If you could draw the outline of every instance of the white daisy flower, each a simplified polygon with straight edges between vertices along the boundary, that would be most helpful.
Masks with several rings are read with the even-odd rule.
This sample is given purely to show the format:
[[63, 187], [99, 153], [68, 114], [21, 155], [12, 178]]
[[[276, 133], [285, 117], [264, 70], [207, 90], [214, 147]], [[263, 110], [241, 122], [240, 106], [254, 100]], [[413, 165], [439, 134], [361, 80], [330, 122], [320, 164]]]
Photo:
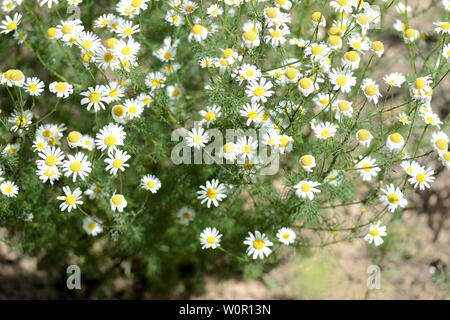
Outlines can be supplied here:
[[353, 76], [351, 71], [347, 70], [341, 70], [333, 69], [328, 75], [330, 82], [334, 87], [334, 90], [340, 90], [344, 93], [346, 93], [350, 92], [352, 86], [353, 87], [356, 83], [356, 77]]
[[66, 82], [60, 82], [54, 81], [56, 82], [52, 82], [49, 86], [49, 91], [57, 95], [58, 98], [66, 98], [70, 96], [73, 92], [73, 86], [70, 84]]
[[375, 245], [376, 246], [380, 246], [383, 242], [382, 236], [387, 236], [386, 230], [386, 226], [380, 226], [381, 222], [379, 221], [375, 224], [370, 224], [369, 228], [369, 232], [364, 238], [364, 240], [369, 241], [370, 245], [373, 241]]
[[206, 39], [208, 35], [208, 28], [200, 24], [195, 24], [191, 29], [191, 31], [188, 37], [188, 40], [189, 42], [193, 40], [200, 42]]
[[386, 189], [381, 189], [381, 190], [384, 194], [380, 196], [380, 200], [384, 202], [384, 204], [388, 206], [388, 209], [393, 213], [398, 207], [405, 208], [408, 203], [407, 199], [404, 196], [400, 189], [401, 188], [396, 187], [392, 184], [386, 186]]
[[178, 211], [177, 215], [181, 222], [181, 223], [186, 225], [187, 224], [191, 221], [192, 221], [195, 216], [195, 211], [187, 207], [183, 207]]
[[19, 191], [19, 188], [14, 182], [7, 180], [3, 182], [2, 182], [0, 186], [0, 189], [1, 193], [7, 197], [16, 197]]
[[367, 79], [364, 79], [361, 85], [361, 89], [362, 89], [365, 95], [368, 100], [374, 102], [376, 105], [378, 102], [378, 98], [382, 96], [379, 90], [378, 84], [373, 80], [369, 78], [365, 78]]
[[226, 188], [224, 184], [219, 184], [219, 179], [212, 179], [211, 181], [207, 181], [205, 186], [200, 186], [201, 191], [197, 191], [197, 199], [201, 199], [201, 204], [205, 203], [209, 209], [212, 202], [216, 208], [222, 200], [227, 197], [226, 193]]
[[411, 121], [409, 119], [408, 115], [405, 113], [401, 113], [397, 115], [396, 118], [401, 124], [402, 122], [402, 125], [407, 125], [411, 123]]
[[126, 135], [124, 129], [121, 125], [117, 125], [113, 123], [109, 124], [100, 129], [100, 132], [96, 134], [96, 141], [95, 139], [96, 146], [100, 151], [104, 151], [106, 149], [115, 148], [118, 146], [123, 146]]
[[425, 190], [425, 188], [430, 188], [430, 187], [429, 183], [434, 182], [435, 178], [433, 175], [434, 175], [434, 171], [430, 168], [423, 167], [419, 167], [414, 173], [408, 180], [412, 185], [413, 183], [415, 190], [418, 186], [420, 191], [421, 190]]
[[213, 124], [217, 117], [219, 117], [222, 115], [221, 111], [221, 107], [216, 105], [212, 105], [214, 106], [208, 106], [207, 105], [206, 110], [202, 110], [198, 113], [202, 116], [202, 120], [198, 123], [201, 127], [205, 122], [208, 128], [212, 124]]
[[253, 123], [257, 124], [261, 123], [262, 119], [262, 115], [264, 114], [264, 108], [260, 105], [257, 103], [252, 102], [251, 104], [246, 104], [243, 106], [243, 110], [240, 111], [241, 116], [246, 117], [247, 119], [246, 125], [249, 126]]
[[328, 122], [323, 123], [323, 122], [320, 123], [313, 129], [316, 137], [319, 139], [321, 139], [325, 140], [335, 135], [337, 131], [337, 127], [334, 124], [327, 121]]
[[141, 186], [143, 189], [151, 191], [152, 193], [156, 193], [161, 187], [161, 183], [159, 179], [156, 177], [152, 175], [145, 175], [145, 176], [141, 178]]
[[81, 92], [80, 95], [86, 97], [82, 99], [80, 103], [83, 105], [87, 104], [87, 108], [88, 112], [92, 107], [94, 107], [94, 111], [97, 112], [102, 109], [103, 110], [105, 110], [105, 106], [104, 103], [106, 99], [105, 93], [103, 87], [99, 85], [98, 84], [95, 88], [91, 87], [89, 87], [87, 91]]
[[359, 168], [358, 172], [363, 179], [363, 181], [371, 181], [373, 177], [376, 177], [381, 170], [379, 166], [377, 166], [376, 162], [377, 161], [369, 156], [367, 156], [362, 159], [358, 160], [356, 160], [357, 162], [355, 166], [355, 168]]
[[102, 198], [105, 194], [103, 190], [100, 185], [95, 184], [91, 184], [88, 189], [84, 192], [89, 198], [89, 199], [93, 200]]
[[42, 81], [36, 77], [31, 77], [33, 78], [27, 78], [24, 87], [25, 91], [32, 96], [40, 96], [41, 94], [44, 90], [45, 85], [43, 81]]
[[295, 190], [296, 195], [300, 198], [312, 200], [314, 199], [314, 194], [316, 193], [320, 193], [320, 190], [315, 187], [321, 186], [320, 185], [320, 183], [312, 181], [308, 181], [304, 180], [293, 186]]
[[282, 227], [284, 228], [279, 229], [279, 230], [276, 235], [279, 241], [284, 244], [287, 245], [294, 243], [296, 236], [295, 231], [290, 228]]
[[56, 200], [60, 200], [64, 201], [59, 206], [61, 211], [66, 211], [71, 212], [72, 209], [76, 209], [78, 205], [82, 205], [84, 203], [81, 199], [82, 192], [80, 188], [76, 188], [73, 192], [70, 190], [69, 186], [64, 186], [63, 188], [64, 196], [58, 196]]
[[96, 236], [97, 235], [103, 231], [102, 223], [100, 219], [94, 216], [95, 217], [88, 217], [84, 218], [83, 223], [83, 228], [88, 235]]
[[126, 168], [130, 166], [130, 165], [126, 163], [131, 157], [126, 151], [124, 151], [117, 149], [108, 149], [108, 158], [107, 158], [103, 161], [109, 165], [104, 169], [108, 172], [113, 175], [117, 175], [118, 169], [122, 172], [124, 172]]
[[368, 147], [370, 144], [373, 138], [373, 136], [368, 130], [364, 129], [357, 130], [356, 137], [360, 144], [364, 146], [364, 147]]
[[38, 154], [38, 157], [42, 159], [41, 160], [37, 160], [36, 162], [38, 166], [45, 166], [51, 168], [56, 169], [56, 166], [61, 165], [65, 157], [65, 155], [59, 147], [51, 146], [43, 148]]
[[257, 150], [258, 145], [258, 141], [251, 136], [245, 137], [245, 136], [238, 139], [236, 144], [238, 152], [240, 156], [243, 160], [247, 159], [251, 160], [255, 155]]
[[110, 203], [112, 211], [114, 211], [118, 210], [118, 212], [123, 212], [124, 208], [128, 207], [127, 206], [127, 202], [125, 198], [122, 194], [116, 194], [116, 191], [114, 191], [113, 195], [110, 199]]
[[303, 168], [305, 170], [308, 172], [312, 172], [313, 171], [312, 168], [316, 167], [316, 162], [314, 156], [307, 154], [309, 155], [304, 155], [299, 159], [300, 164]]
[[405, 76], [403, 74], [399, 73], [395, 72], [397, 73], [392, 73], [385, 75], [383, 79], [385, 82], [387, 84], [392, 87], [401, 87], [401, 86], [406, 80]]
[[216, 228], [212, 228], [208, 227], [204, 229], [200, 235], [200, 242], [202, 246], [202, 249], [206, 249], [210, 248], [215, 249], [220, 246], [220, 242], [222, 236]]
[[14, 110], [12, 115], [8, 118], [8, 121], [11, 125], [11, 129], [9, 129], [13, 132], [17, 132], [20, 134], [25, 130], [27, 130], [29, 125], [32, 123], [32, 119], [34, 115], [30, 110], [24, 110], [23, 112], [16, 110]]
[[13, 17], [7, 16], [1, 21], [0, 28], [0, 34], [7, 34], [11, 32], [14, 32], [18, 27], [21, 21], [22, 15], [18, 13], [15, 13]]
[[88, 157], [82, 152], [78, 152], [75, 156], [67, 155], [68, 159], [63, 162], [62, 168], [65, 177], [73, 176], [73, 181], [74, 183], [79, 176], [83, 181], [87, 177], [92, 170], [90, 161], [88, 161]]
[[435, 132], [432, 134], [431, 143], [432, 144], [434, 149], [440, 154], [448, 151], [449, 137], [444, 132], [440, 131], [439, 132]]
[[209, 141], [209, 136], [205, 129], [200, 127], [201, 128], [192, 128], [190, 132], [189, 130], [187, 137], [186, 135], [185, 140], [188, 146], [199, 150], [204, 147]]
[[247, 252], [248, 256], [252, 256], [254, 260], [258, 258], [260, 259], [264, 259], [264, 257], [270, 255], [272, 251], [269, 247], [274, 244], [268, 239], [264, 233], [262, 235], [259, 231], [255, 231], [255, 235], [249, 232], [249, 236], [245, 238], [244, 244], [248, 245]]
[[274, 90], [270, 90], [273, 86], [273, 84], [269, 81], [264, 78], [262, 78], [258, 81], [249, 81], [249, 83], [246, 88], [246, 93], [251, 99], [253, 104], [262, 101], [260, 102], [265, 103], [266, 102], [268, 97], [272, 96], [274, 94]]
[[396, 132], [388, 136], [387, 140], [386, 145], [391, 152], [394, 151], [398, 151], [402, 149], [405, 142], [403, 136], [399, 133]]

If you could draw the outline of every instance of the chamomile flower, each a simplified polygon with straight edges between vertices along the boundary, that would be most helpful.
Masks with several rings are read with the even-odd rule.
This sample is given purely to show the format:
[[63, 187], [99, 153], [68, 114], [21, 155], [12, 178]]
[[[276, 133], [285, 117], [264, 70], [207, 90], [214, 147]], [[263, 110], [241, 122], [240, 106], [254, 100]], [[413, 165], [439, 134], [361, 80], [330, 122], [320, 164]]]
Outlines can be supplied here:
[[41, 94], [44, 90], [45, 85], [43, 81], [42, 81], [36, 77], [31, 77], [33, 78], [27, 78], [25, 82], [24, 87], [25, 91], [32, 96], [40, 96]]
[[208, 143], [209, 139], [209, 136], [205, 129], [200, 127], [201, 128], [194, 128], [190, 130], [185, 138], [186, 144], [190, 147], [194, 147], [194, 148], [199, 150], [204, 147]]
[[96, 134], [96, 141], [95, 139], [96, 146], [100, 151], [104, 151], [106, 149], [115, 148], [118, 146], [123, 146], [126, 135], [124, 129], [121, 125], [117, 125], [113, 123], [109, 124], [100, 129], [100, 132]]
[[136, 99], [129, 99], [125, 100], [124, 106], [126, 110], [126, 116], [125, 120], [129, 120], [140, 117], [144, 110], [144, 104], [140, 101]]
[[146, 75], [145, 80], [145, 85], [152, 91], [165, 86], [166, 78], [166, 76], [160, 72], [153, 72]]
[[383, 79], [385, 82], [387, 84], [392, 87], [397, 87], [399, 88], [404, 83], [406, 79], [404, 75], [400, 73], [389, 73], [391, 74], [387, 74]]
[[439, 154], [439, 158], [442, 164], [442, 165], [446, 166], [450, 171], [450, 152], [448, 151], [444, 152]]
[[244, 25], [243, 28], [244, 34], [243, 32], [242, 39], [244, 43], [244, 44], [247, 48], [258, 47], [260, 44], [260, 39], [259, 34], [262, 27], [260, 22], [247, 21]]
[[415, 176], [421, 169], [421, 168], [420, 164], [414, 161], [408, 161], [404, 160], [406, 161], [402, 161], [400, 165], [407, 175], [411, 176]]
[[292, 5], [291, 1], [287, 0], [275, 0], [275, 5], [278, 7], [280, 7], [285, 10], [290, 10], [292, 6]]
[[117, 175], [118, 170], [122, 171], [123, 173], [128, 166], [129, 168], [129, 164], [125, 163], [132, 157], [125, 151], [124, 151], [117, 149], [109, 149], [108, 152], [108, 158], [107, 158], [103, 161], [109, 165], [104, 169], [108, 172], [113, 175]]
[[304, 170], [308, 172], [312, 172], [313, 171], [312, 168], [316, 167], [316, 164], [315, 157], [311, 155], [307, 154], [302, 156], [299, 161]]
[[360, 57], [358, 53], [356, 51], [352, 50], [347, 52], [346, 52], [343, 57], [343, 65], [344, 67], [348, 67], [351, 69], [357, 69], [359, 66], [360, 61]]
[[219, 117], [222, 115], [221, 111], [221, 107], [216, 105], [212, 105], [214, 106], [207, 106], [205, 110], [202, 110], [198, 113], [202, 116], [202, 120], [199, 123], [200, 127], [201, 126], [206, 123], [208, 129], [210, 125], [213, 124], [217, 117]]
[[60, 210], [64, 212], [65, 211], [71, 212], [72, 209], [76, 209], [78, 205], [82, 205], [83, 203], [81, 195], [82, 195], [82, 192], [80, 188], [77, 188], [72, 192], [69, 186], [64, 186], [63, 188], [64, 196], [58, 196], [57, 199], [63, 201], [60, 205]]
[[277, 47], [284, 44], [287, 41], [286, 36], [291, 33], [288, 27], [284, 25], [285, 26], [279, 26], [273, 27], [268, 30], [268, 35], [264, 36], [264, 41], [271, 44], [273, 48], [274, 47]]
[[200, 42], [206, 39], [208, 35], [208, 28], [200, 24], [195, 24], [191, 29], [191, 31], [188, 37], [188, 40], [189, 42], [193, 40]]
[[269, 247], [273, 246], [273, 243], [268, 239], [264, 233], [262, 235], [259, 231], [255, 231], [255, 235], [249, 232], [249, 236], [245, 238], [244, 244], [248, 246], [247, 250], [247, 255], [252, 257], [254, 259], [258, 259], [256, 258], [263, 259], [265, 257], [270, 255], [272, 251]]
[[420, 113], [420, 114], [422, 118], [427, 125], [431, 125], [436, 127], [439, 129], [441, 124], [443, 124], [444, 123], [440, 120], [439, 115], [431, 111], [427, 112]]
[[9, 69], [3, 73], [1, 79], [0, 84], [5, 84], [10, 87], [14, 86], [21, 87], [22, 87], [25, 81], [25, 76], [22, 71], [15, 69]]
[[362, 35], [353, 35], [349, 37], [348, 41], [348, 45], [352, 47], [353, 49], [354, 50], [360, 53], [365, 53], [363, 52], [369, 50], [369, 44], [365, 39], [360, 36]]
[[327, 176], [324, 181], [333, 186], [337, 186], [341, 184], [344, 178], [344, 175], [342, 171], [336, 170], [332, 170]]
[[364, 240], [369, 241], [369, 244], [374, 243], [376, 247], [380, 245], [384, 242], [383, 241], [382, 237], [387, 236], [386, 230], [386, 226], [380, 226], [381, 222], [379, 221], [375, 224], [370, 224], [369, 228], [369, 232], [364, 238]]
[[434, 182], [435, 178], [433, 175], [434, 175], [434, 171], [430, 168], [424, 167], [419, 167], [414, 173], [408, 180], [414, 187], [415, 189], [419, 186], [419, 190], [425, 190], [425, 188], [430, 188], [429, 182], [430, 183]]
[[2, 151], [2, 154], [13, 154], [17, 153], [20, 149], [20, 144], [18, 143], [14, 143], [12, 144], [7, 144]]
[[301, 76], [297, 87], [305, 97], [308, 96], [319, 88], [318, 83], [314, 81], [309, 77], [303, 77]]
[[405, 142], [403, 136], [399, 133], [396, 132], [388, 136], [387, 140], [386, 145], [391, 152], [401, 150]]
[[361, 89], [362, 89], [365, 95], [368, 100], [374, 102], [376, 105], [378, 102], [378, 98], [382, 96], [379, 90], [378, 84], [373, 80], [369, 78], [365, 78], [367, 79], [364, 79], [361, 85]]
[[239, 152], [237, 145], [233, 142], [228, 142], [224, 144], [222, 149], [221, 152], [221, 156], [227, 160], [231, 160], [232, 161], [236, 160], [237, 156], [238, 156]]
[[325, 27], [326, 25], [326, 19], [323, 13], [318, 11], [314, 11], [311, 16], [311, 20], [314, 26], [318, 26], [317, 25], [321, 27]]
[[265, 145], [269, 146], [274, 149], [278, 149], [280, 142], [281, 137], [278, 132], [278, 131], [271, 129], [268, 132], [263, 135], [262, 140], [262, 144]]
[[279, 142], [278, 149], [280, 153], [281, 154], [288, 153], [292, 151], [293, 147], [294, 140], [292, 137], [285, 134], [279, 136]]
[[220, 242], [222, 236], [216, 228], [212, 228], [208, 227], [204, 229], [200, 235], [200, 242], [202, 246], [202, 249], [206, 249], [210, 248], [215, 249], [220, 246]]
[[112, 211], [114, 211], [123, 212], [124, 208], [128, 207], [127, 206], [127, 202], [125, 198], [122, 194], [116, 194], [116, 192], [115, 190], [111, 198], [110, 199], [110, 203]]
[[314, 199], [314, 194], [316, 193], [320, 193], [320, 190], [315, 187], [321, 186], [319, 182], [302, 180], [303, 181], [301, 181], [292, 187], [295, 189], [295, 194], [300, 198], [312, 200]]
[[43, 148], [38, 154], [38, 157], [42, 159], [36, 161], [38, 166], [43, 166], [51, 168], [54, 168], [62, 164], [65, 158], [65, 155], [61, 149], [57, 147], [53, 146], [49, 147], [51, 146]]
[[357, 130], [356, 137], [360, 144], [364, 146], [364, 147], [368, 147], [370, 144], [373, 138], [373, 136], [368, 130], [364, 129]]
[[127, 41], [123, 40], [124, 39], [119, 40], [112, 51], [114, 55], [115, 56], [122, 60], [131, 61], [133, 61], [137, 55], [141, 47], [141, 45], [136, 41], [132, 38], [128, 38]]
[[182, 207], [178, 212], [177, 215], [180, 220], [182, 224], [187, 224], [191, 221], [192, 221], [195, 216], [195, 211], [190, 208], [186, 207]]
[[72, 176], [74, 183], [77, 179], [79, 176], [83, 181], [87, 177], [92, 170], [90, 161], [88, 161], [88, 157], [82, 152], [78, 152], [75, 156], [68, 155], [68, 160], [64, 160], [62, 167], [63, 168], [64, 176], [68, 177]]
[[416, 30], [412, 28], [407, 28], [403, 33], [403, 38], [406, 43], [410, 43], [413, 42], [418, 39], [419, 35], [419, 32]]
[[355, 166], [355, 168], [359, 168], [358, 172], [364, 181], [370, 181], [373, 179], [372, 178], [376, 177], [381, 170], [379, 166], [377, 166], [376, 162], [377, 161], [369, 156], [368, 156], [358, 160]]
[[7, 13], [13, 11], [17, 6], [17, 2], [14, 0], [3, 0], [2, 3], [1, 8], [3, 12]]
[[294, 243], [296, 236], [295, 231], [290, 228], [282, 227], [284, 228], [279, 229], [276, 235], [279, 241], [284, 244], [287, 245]]
[[105, 110], [105, 104], [104, 106], [105, 98], [104, 91], [102, 86], [97, 85], [95, 88], [91, 87], [89, 87], [87, 91], [81, 92], [80, 95], [86, 97], [82, 99], [80, 103], [83, 105], [86, 105], [88, 111], [93, 107], [94, 107], [94, 111], [97, 112], [102, 109], [103, 110]]
[[343, 100], [336, 100], [333, 104], [333, 110], [335, 113], [335, 118], [339, 120], [343, 117], [352, 117], [353, 113], [353, 111], [352, 102], [345, 100], [341, 99]]
[[249, 126], [253, 123], [257, 124], [261, 123], [262, 119], [262, 115], [264, 114], [264, 108], [260, 105], [258, 103], [254, 103], [248, 104], [250, 103], [243, 105], [243, 110], [240, 111], [240, 115], [246, 118], [247, 118], [246, 125]]
[[32, 119], [34, 115], [30, 110], [24, 110], [23, 112], [16, 110], [15, 110], [12, 115], [8, 118], [8, 121], [11, 125], [11, 129], [9, 129], [13, 132], [17, 132], [20, 134], [25, 130], [27, 130], [28, 126], [32, 123]]
[[20, 44], [24, 43], [27, 37], [28, 37], [28, 33], [25, 31], [20, 29], [16, 29], [18, 30], [15, 30], [13, 36], [16, 41]]
[[442, 53], [443, 57], [448, 61], [450, 60], [450, 44], [446, 44], [443, 48]]
[[18, 27], [21, 21], [22, 15], [18, 13], [15, 13], [13, 17], [7, 16], [1, 21], [0, 28], [0, 34], [7, 34], [11, 32], [14, 32]]
[[132, 25], [134, 24], [130, 21], [125, 21], [119, 25], [116, 31], [117, 34], [122, 38], [130, 38], [137, 33], [141, 32], [140, 31], [139, 25]]
[[353, 76], [351, 71], [347, 70], [341, 70], [333, 69], [328, 75], [329, 79], [331, 83], [334, 87], [334, 90], [340, 90], [344, 93], [346, 93], [350, 92], [351, 88], [356, 84], [356, 77]]
[[108, 84], [102, 87], [102, 100], [106, 102], [107, 103], [115, 102], [121, 100], [124, 96], [125, 92], [125, 88], [121, 86], [118, 82], [114, 81], [113, 81]]
[[382, 193], [384, 194], [380, 196], [380, 200], [384, 202], [385, 205], [387, 205], [389, 210], [393, 213], [398, 207], [405, 208], [408, 202], [406, 198], [404, 196], [399, 187], [396, 187], [392, 184], [388, 185], [387, 185], [385, 189], [381, 189]]
[[245, 136], [238, 139], [236, 144], [238, 152], [240, 156], [243, 160], [247, 159], [251, 160], [255, 155], [257, 150], [258, 145], [258, 141], [251, 136], [245, 137]]
[[207, 13], [208, 17], [213, 18], [219, 17], [218, 16], [223, 14], [223, 10], [219, 5], [215, 4], [211, 4], [207, 9]]
[[141, 186], [143, 189], [151, 191], [152, 193], [156, 193], [161, 187], [161, 183], [159, 179], [156, 177], [152, 175], [145, 175], [141, 180]]
[[330, 48], [325, 44], [317, 43], [313, 43], [305, 49], [305, 56], [309, 56], [312, 61], [318, 61], [322, 59], [326, 56], [327, 56], [330, 51]]
[[443, 21], [439, 21], [437, 22], [433, 22], [433, 26], [434, 24], [436, 26], [435, 31], [435, 32], [439, 34], [443, 34], [450, 35], [450, 23], [446, 21], [442, 22]]
[[182, 91], [179, 85], [176, 86], [170, 85], [166, 87], [166, 93], [167, 95], [170, 100], [174, 100], [179, 99], [182, 95]]
[[173, 10], [169, 10], [166, 14], [165, 19], [171, 25], [177, 27], [183, 24], [184, 23], [184, 19], [177, 11]]
[[431, 143], [434, 149], [440, 154], [444, 153], [448, 151], [449, 137], [444, 132], [440, 131], [441, 132], [435, 132], [432, 134]]
[[354, 0], [338, 0], [336, 1], [331, 1], [329, 4], [335, 11], [340, 13], [342, 12], [348, 14], [349, 14], [352, 12], [353, 8], [357, 6], [356, 1]]
[[180, 9], [184, 14], [189, 15], [187, 14], [192, 14], [197, 8], [198, 10], [198, 5], [194, 2], [189, 0], [185, 0], [184, 2], [183, 0], [183, 4]]
[[19, 188], [14, 182], [7, 180], [0, 184], [0, 189], [1, 193], [7, 197], [12, 197], [10, 198], [17, 197], [19, 190]]
[[[80, 32], [82, 32], [84, 28], [80, 19], [75, 19], [71, 20], [61, 21], [59, 25], [56, 26], [56, 28], [55, 37], [59, 38], [63, 41], [66, 46], [72, 46], [78, 36]], [[48, 35], [53, 35], [53, 31], [52, 33]]]
[[321, 139], [325, 140], [332, 137], [336, 134], [337, 130], [337, 128], [334, 124], [327, 121], [328, 122], [322, 123], [324, 122], [319, 123], [314, 129], [315, 136], [319, 139]]
[[57, 95], [58, 98], [66, 98], [70, 96], [73, 92], [73, 86], [70, 84], [66, 82], [60, 82], [54, 81], [56, 82], [52, 82], [49, 86], [49, 91]]
[[84, 192], [89, 198], [89, 199], [93, 200], [102, 198], [105, 194], [102, 188], [102, 187], [97, 184], [91, 184], [88, 189]]
[[222, 200], [227, 197], [226, 193], [226, 189], [225, 185], [220, 183], [218, 179], [213, 179], [210, 181], [206, 181], [206, 186], [200, 186], [200, 190], [196, 192], [198, 193], [197, 199], [201, 200], [201, 204], [206, 203], [207, 208], [210, 208], [212, 202], [216, 208]]
[[92, 54], [98, 51], [101, 46], [102, 46], [101, 41], [99, 37], [93, 33], [88, 31], [83, 31], [81, 32], [80, 32], [75, 42], [80, 49], [81, 49], [82, 53], [88, 53]]
[[37, 136], [36, 137], [35, 139], [34, 139], [32, 147], [34, 152], [38, 152], [44, 150], [45, 147], [49, 147], [49, 146], [46, 140], [41, 137]]
[[209, 68], [213, 66], [214, 64], [214, 62], [212, 58], [210, 57], [202, 57], [204, 58], [200, 59], [199, 63], [202, 69], [203, 68]]
[[96, 236], [97, 235], [103, 231], [102, 223], [100, 219], [94, 216], [92, 217], [88, 217], [84, 218], [83, 223], [83, 228], [88, 235]]
[[275, 92], [273, 90], [269, 90], [273, 87], [273, 84], [269, 81], [264, 78], [262, 78], [258, 81], [250, 81], [246, 88], [245, 93], [246, 91], [247, 96], [251, 98], [252, 103], [262, 102], [263, 103], [267, 102], [267, 98], [272, 96]]

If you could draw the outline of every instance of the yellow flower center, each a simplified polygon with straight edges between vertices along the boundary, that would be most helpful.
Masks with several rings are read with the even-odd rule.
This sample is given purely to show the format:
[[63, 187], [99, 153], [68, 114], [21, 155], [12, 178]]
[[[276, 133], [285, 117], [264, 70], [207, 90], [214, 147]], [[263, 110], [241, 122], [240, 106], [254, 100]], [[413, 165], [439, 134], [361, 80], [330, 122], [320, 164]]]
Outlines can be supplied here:
[[390, 138], [391, 141], [395, 143], [400, 143], [403, 139], [403, 137], [398, 133], [393, 133]]
[[446, 22], [442, 24], [441, 27], [442, 29], [446, 30], [450, 29], [450, 24]]
[[56, 165], [57, 161], [57, 157], [53, 155], [49, 155], [46, 159], [45, 162], [47, 165], [51, 167]]
[[111, 136], [106, 137], [104, 141], [107, 146], [110, 147], [115, 145], [117, 141], [117, 140], [113, 135], [109, 135]]
[[193, 138], [193, 142], [196, 144], [200, 144], [201, 143], [203, 139], [201, 138], [203, 137], [198, 135]]
[[146, 185], [147, 185], [147, 187], [151, 189], [155, 187], [155, 183], [152, 181], [148, 181]]
[[249, 145], [244, 145], [243, 148], [243, 152], [249, 154], [251, 151], [251, 146]]
[[233, 153], [235, 149], [235, 144], [233, 143], [226, 143], [223, 148], [223, 151], [226, 153]]
[[18, 70], [13, 70], [15, 71], [12, 71], [10, 75], [10, 79], [15, 82], [21, 81], [24, 77], [23, 73], [22, 72]]
[[80, 133], [76, 131], [73, 131], [69, 133], [68, 137], [68, 141], [71, 143], [76, 143], [80, 141], [81, 137], [81, 133]]
[[132, 52], [131, 48], [127, 47], [124, 47], [121, 51], [122, 54], [124, 55], [128, 55], [132, 53]]
[[448, 150], [447, 152], [443, 154], [443, 158], [448, 162], [450, 161], [450, 153]]
[[293, 68], [288, 68], [285, 73], [286, 77], [291, 80], [295, 79], [297, 77], [298, 73], [297, 69]]
[[71, 163], [70, 168], [72, 171], [77, 172], [81, 171], [82, 169], [82, 164], [80, 162], [76, 161], [75, 161]]
[[132, 6], [134, 7], [138, 7], [142, 5], [142, 0], [133, 0], [131, 3]]
[[222, 54], [223, 58], [227, 59], [233, 56], [234, 52], [234, 50], [230, 48], [228, 48], [224, 50]]
[[359, 58], [359, 56], [356, 51], [349, 51], [348, 53], [347, 51], [346, 57], [349, 61], [354, 62], [356, 62]]
[[249, 117], [247, 118], [254, 119], [258, 117], [258, 113], [255, 111], [251, 111], [249, 112], [248, 112], [247, 116]]
[[96, 224], [92, 222], [90, 224], [89, 222], [88, 229], [92, 231], [96, 228]]
[[59, 92], [65, 92], [67, 89], [67, 85], [63, 82], [59, 82], [55, 85], [55, 89]]
[[312, 81], [310, 79], [306, 78], [301, 80], [300, 81], [300, 87], [306, 90], [311, 88], [312, 84]]
[[331, 35], [328, 40], [328, 41], [331, 46], [339, 46], [342, 42], [341, 38], [337, 35]]
[[215, 237], [213, 236], [208, 236], [206, 240], [206, 242], [210, 244], [214, 244], [215, 242]]
[[321, 17], [323, 17], [322, 13], [320, 12], [315, 12], [311, 15], [311, 19], [315, 22], [318, 22], [319, 21]]
[[416, 33], [417, 32], [413, 29], [409, 28], [405, 31], [405, 37], [409, 39], [414, 38], [414, 37]]
[[113, 114], [118, 117], [122, 117], [123, 116], [125, 112], [125, 108], [121, 105], [118, 105], [113, 108]]
[[16, 120], [16, 125], [19, 126], [23, 126], [21, 127], [25, 126], [28, 120], [25, 116], [21, 115], [23, 116], [19, 116]]
[[198, 34], [197, 35], [202, 33], [203, 31], [203, 26], [202, 26], [198, 24], [197, 24], [192, 27], [192, 31], [194, 34]]
[[290, 142], [288, 138], [284, 136], [283, 135], [280, 139], [280, 143], [279, 146], [283, 148], [287, 146]]
[[208, 112], [207, 114], [206, 112], [205, 119], [208, 121], [213, 121], [216, 117], [216, 113], [212, 112]]
[[365, 93], [369, 96], [375, 96], [377, 92], [377, 88], [373, 85], [367, 85], [364, 89]]
[[9, 30], [13, 30], [17, 27], [17, 23], [14, 21], [10, 21], [12, 22], [8, 23], [7, 28]]
[[101, 94], [97, 92], [91, 92], [89, 96], [89, 100], [94, 103], [96, 103], [100, 102], [101, 98]]
[[416, 79], [414, 85], [416, 89], [422, 89], [425, 85], [426, 83], [424, 79], [420, 78], [418, 79]]
[[76, 196], [74, 195], [68, 195], [65, 200], [67, 204], [72, 205], [74, 205], [76, 201]]
[[187, 220], [191, 218], [191, 214], [188, 212], [184, 212], [182, 215], [183, 219], [186, 219]]
[[301, 190], [306, 193], [307, 191], [308, 193], [311, 189], [311, 187], [308, 183], [304, 183], [303, 185], [302, 183]]
[[216, 198], [216, 197], [218, 193], [219, 192], [215, 189], [213, 188], [209, 188], [211, 189], [208, 189], [206, 194], [208, 198], [212, 199]]
[[370, 135], [369, 131], [368, 131], [364, 129], [360, 129], [362, 130], [358, 131], [358, 139], [362, 141], [366, 141], [370, 139]]
[[254, 92], [255, 96], [263, 96], [265, 94], [266, 90], [262, 87], [258, 87], [254, 89]]
[[323, 50], [321, 46], [317, 45], [313, 47], [312, 46], [311, 53], [314, 55], [321, 55], [323, 52]]
[[273, 38], [278, 38], [282, 36], [282, 34], [279, 30], [275, 30], [269, 35]]
[[253, 243], [253, 245], [256, 250], [260, 250], [264, 248], [265, 244], [264, 240], [260, 239], [256, 239]]
[[271, 19], [277, 18], [276, 17], [278, 13], [278, 10], [276, 8], [270, 7], [265, 10], [266, 15]]
[[374, 41], [371, 46], [374, 51], [378, 52], [382, 52], [384, 50], [384, 46], [382, 42], [380, 41]]
[[427, 179], [426, 178], [425, 174], [421, 173], [420, 173], [416, 176], [416, 180], [419, 182], [423, 182]]
[[350, 108], [350, 103], [348, 101], [342, 100], [343, 101], [339, 101], [338, 106], [339, 110], [344, 112], [349, 110]]
[[389, 194], [387, 198], [389, 202], [393, 204], [397, 204], [399, 201], [399, 199], [397, 195], [398, 194], [392, 193], [390, 194]]
[[112, 201], [114, 205], [118, 206], [123, 203], [123, 199], [122, 195], [116, 195], [112, 197], [111, 201]]
[[336, 79], [336, 83], [341, 86], [345, 86], [347, 82], [347, 80], [345, 76], [338, 76]]
[[121, 159], [116, 159], [113, 161], [113, 165], [115, 168], [119, 168], [122, 167], [123, 163], [123, 160]]
[[337, 1], [340, 6], [347, 6], [348, 4], [348, 0], [339, 0]]
[[244, 38], [248, 41], [252, 42], [256, 40], [257, 36], [257, 34], [254, 30], [250, 30], [244, 33]]
[[65, 34], [70, 34], [72, 32], [73, 28], [71, 25], [64, 25], [62, 29], [62, 32]]
[[310, 166], [313, 162], [313, 157], [309, 155], [306, 155], [301, 158], [301, 164], [304, 166]]
[[440, 150], [446, 150], [448, 148], [448, 144], [446, 140], [441, 138], [439, 140], [438, 138], [435, 142], [436, 147]]
[[380, 229], [376, 228], [374, 229], [369, 232], [370, 234], [371, 235], [375, 237], [376, 236], [378, 236], [379, 232], [379, 230]]
[[367, 16], [363, 15], [358, 15], [357, 18], [358, 22], [362, 25], [366, 25], [368, 24], [368, 20]]
[[323, 138], [324, 136], [325, 138], [330, 136], [331, 134], [332, 133], [328, 130], [326, 129], [324, 130], [323, 130], [321, 134]]

